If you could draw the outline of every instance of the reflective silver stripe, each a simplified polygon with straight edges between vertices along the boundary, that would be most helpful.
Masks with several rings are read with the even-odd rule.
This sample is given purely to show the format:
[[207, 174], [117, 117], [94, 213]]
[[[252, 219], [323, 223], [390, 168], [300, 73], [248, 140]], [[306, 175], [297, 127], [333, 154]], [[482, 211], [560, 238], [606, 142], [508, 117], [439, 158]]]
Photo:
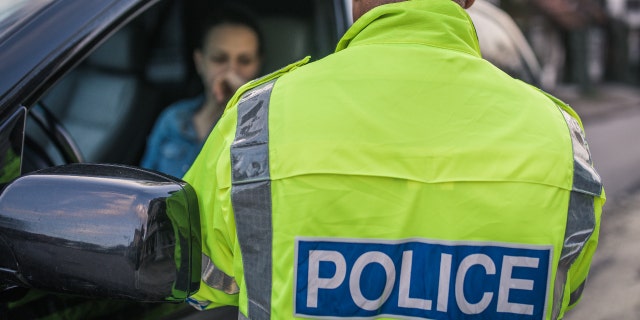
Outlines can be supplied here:
[[218, 268], [214, 264], [209, 257], [202, 253], [202, 280], [209, 286], [215, 289], [220, 290], [228, 294], [236, 294], [239, 292], [239, 288], [234, 278], [228, 275]]
[[578, 301], [581, 296], [585, 286], [586, 282], [586, 280], [582, 282], [579, 287], [570, 294], [570, 299], [569, 304], [570, 306], [578, 302]]
[[602, 184], [600, 177], [593, 167], [591, 156], [587, 142], [584, 133], [577, 120], [563, 110], [561, 110], [570, 131], [572, 142], [574, 158], [574, 166], [573, 189], [575, 191], [590, 194], [594, 196], [601, 196]]
[[271, 298], [272, 262], [272, 242], [271, 187], [269, 171], [268, 124], [268, 109], [271, 92], [275, 80], [257, 87], [244, 94], [238, 103], [237, 111], [238, 116], [235, 140], [231, 146], [232, 186], [231, 194], [237, 229], [237, 234], [243, 259], [244, 275], [248, 299], [248, 319], [270, 319]]
[[[582, 250], [595, 229], [596, 223], [595, 219], [594, 196], [601, 196], [602, 184], [600, 177], [593, 168], [590, 152], [583, 132], [577, 121], [562, 109], [563, 115], [570, 131], [572, 141], [574, 160], [573, 190], [571, 191], [567, 215], [567, 219], [564, 240], [555, 281], [552, 319], [559, 319], [569, 269]], [[577, 300], [579, 296], [572, 298]], [[573, 293], [579, 294], [577, 291]]]

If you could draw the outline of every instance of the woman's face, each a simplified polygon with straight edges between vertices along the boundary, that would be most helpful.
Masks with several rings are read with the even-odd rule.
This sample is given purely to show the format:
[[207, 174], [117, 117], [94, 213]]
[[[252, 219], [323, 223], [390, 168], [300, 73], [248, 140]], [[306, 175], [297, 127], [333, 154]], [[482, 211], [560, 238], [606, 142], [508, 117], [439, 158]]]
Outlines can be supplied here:
[[212, 97], [221, 103], [226, 103], [241, 85], [256, 77], [260, 68], [260, 62], [258, 38], [252, 29], [244, 25], [225, 23], [213, 27], [206, 35], [202, 50], [195, 50], [194, 55], [195, 63], [208, 97]]

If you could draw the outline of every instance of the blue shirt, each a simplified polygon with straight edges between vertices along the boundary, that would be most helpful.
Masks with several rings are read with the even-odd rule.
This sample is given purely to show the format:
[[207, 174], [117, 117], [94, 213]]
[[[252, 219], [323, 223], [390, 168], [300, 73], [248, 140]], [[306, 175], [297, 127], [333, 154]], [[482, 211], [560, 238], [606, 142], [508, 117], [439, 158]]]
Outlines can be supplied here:
[[145, 153], [142, 159], [140, 166], [145, 168], [159, 171], [179, 178], [183, 176], [190, 167], [202, 148], [204, 142], [199, 139], [195, 130], [193, 122], [193, 116], [204, 102], [204, 96], [199, 96], [194, 98], [181, 100], [169, 106], [160, 114], [148, 139]]

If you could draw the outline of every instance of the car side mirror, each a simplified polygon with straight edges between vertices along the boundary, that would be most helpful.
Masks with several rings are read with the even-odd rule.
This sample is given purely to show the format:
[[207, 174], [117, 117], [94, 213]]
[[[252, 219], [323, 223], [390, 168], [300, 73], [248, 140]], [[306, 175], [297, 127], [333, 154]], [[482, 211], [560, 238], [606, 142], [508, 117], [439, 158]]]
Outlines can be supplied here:
[[148, 302], [181, 301], [198, 290], [200, 280], [201, 260], [200, 224], [197, 199], [194, 190], [185, 182], [173, 177], [137, 168], [118, 165], [90, 164], [75, 164], [45, 169], [20, 177], [4, 187], [0, 196], [0, 288], [23, 287], [101, 298], [118, 298]]

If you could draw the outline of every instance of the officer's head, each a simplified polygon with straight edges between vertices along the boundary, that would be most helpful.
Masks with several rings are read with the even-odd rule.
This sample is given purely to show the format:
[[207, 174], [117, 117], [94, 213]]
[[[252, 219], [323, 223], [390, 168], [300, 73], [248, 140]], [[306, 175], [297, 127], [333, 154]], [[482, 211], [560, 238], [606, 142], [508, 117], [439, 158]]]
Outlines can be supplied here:
[[[352, 0], [353, 16], [353, 21], [357, 20], [360, 17], [367, 12], [375, 7], [386, 4], [391, 3], [406, 1], [407, 0]], [[466, 9], [472, 6], [475, 0], [451, 0]]]

